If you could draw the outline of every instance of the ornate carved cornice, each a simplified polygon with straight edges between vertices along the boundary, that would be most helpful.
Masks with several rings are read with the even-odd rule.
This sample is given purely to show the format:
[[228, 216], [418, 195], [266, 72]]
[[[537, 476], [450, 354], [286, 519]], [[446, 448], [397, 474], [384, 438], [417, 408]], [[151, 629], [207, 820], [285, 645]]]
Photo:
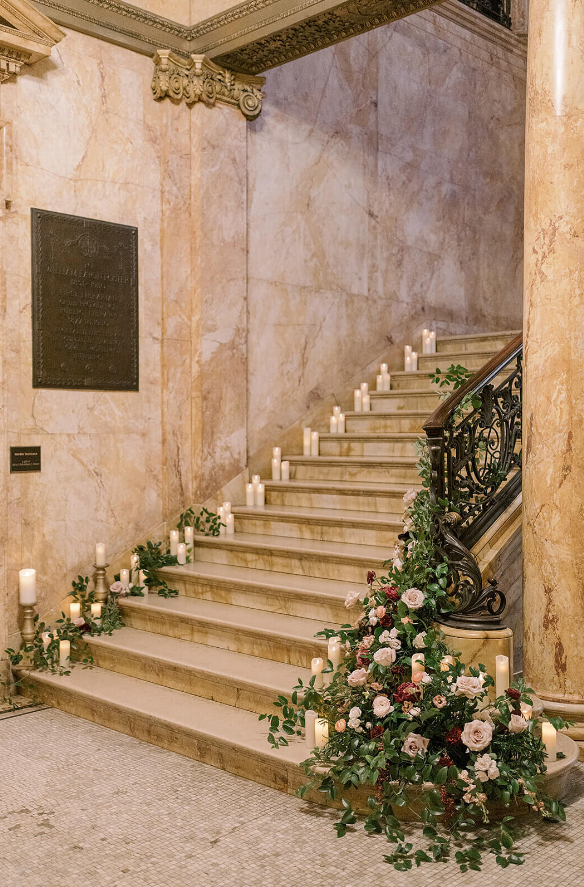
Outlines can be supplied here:
[[177, 101], [184, 101], [188, 106], [200, 101], [212, 108], [217, 102], [237, 107], [248, 120], [255, 120], [261, 112], [263, 94], [261, 89], [265, 82], [265, 78], [234, 73], [221, 67], [202, 55], [192, 55], [188, 61], [169, 50], [160, 50], [154, 55], [155, 69], [152, 84], [152, 89], [155, 100], [160, 100], [167, 96]]
[[63, 32], [50, 20], [25, 0], [0, 0], [0, 83], [19, 73], [24, 64], [32, 64], [50, 55], [52, 47], [64, 37]]

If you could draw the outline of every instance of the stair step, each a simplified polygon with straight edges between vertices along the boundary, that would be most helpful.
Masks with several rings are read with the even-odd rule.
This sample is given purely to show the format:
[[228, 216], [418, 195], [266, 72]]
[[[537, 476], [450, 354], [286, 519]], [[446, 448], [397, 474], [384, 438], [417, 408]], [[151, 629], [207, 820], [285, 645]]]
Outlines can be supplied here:
[[115, 672], [260, 714], [268, 711], [278, 713], [273, 704], [278, 695], [288, 695], [300, 676], [305, 684], [310, 678], [310, 670], [227, 650], [126, 627], [115, 632], [112, 637], [105, 635], [88, 638], [88, 646], [96, 666]]
[[350, 433], [340, 434], [320, 433], [320, 454], [326, 456], [380, 456], [399, 457], [415, 455], [415, 446], [417, 441], [425, 436], [421, 433], [406, 432], [384, 433], [371, 432], [367, 433]]
[[[292, 505], [270, 505], [261, 508], [233, 507], [236, 533], [242, 532], [327, 541], [393, 546], [397, 536], [402, 530], [403, 520], [397, 516], [381, 511], [350, 510], [338, 508], [321, 508]], [[403, 503], [400, 497], [399, 502], [403, 511]]]
[[197, 535], [195, 547], [195, 563], [202, 561], [229, 564], [326, 579], [335, 579], [339, 582], [365, 583], [368, 570], [381, 571], [390, 554], [386, 546], [358, 545], [312, 540], [292, 539], [276, 536], [237, 533], [233, 536], [207, 537]]
[[305, 481], [273, 481], [265, 480], [266, 502], [273, 506], [295, 506], [319, 509], [321, 514], [327, 510], [371, 511], [401, 516], [403, 512], [403, 496], [409, 486], [405, 483], [393, 485], [370, 482], [353, 483], [347, 482], [330, 482], [313, 480]]
[[358, 481], [398, 482], [409, 484], [419, 482], [417, 467], [417, 461], [415, 457], [351, 456], [285, 456], [290, 462], [290, 477], [295, 480], [338, 480], [351, 482]]
[[[406, 409], [389, 412], [383, 412], [379, 409], [363, 412], [356, 412], [350, 411], [346, 413], [346, 429], [348, 433], [387, 432], [413, 432], [422, 433], [423, 425], [433, 408], [415, 410]], [[434, 407], [440, 402], [437, 398]]]
[[267, 727], [257, 719], [257, 714], [100, 668], [85, 669], [78, 665], [73, 667], [70, 674], [61, 676], [36, 671], [26, 675], [38, 699], [74, 715], [262, 784], [292, 794], [307, 780], [299, 765], [310, 753], [302, 740], [291, 741], [289, 746], [274, 751], [267, 742]]
[[490, 349], [494, 352], [501, 350], [506, 344], [518, 335], [520, 331], [504, 331], [495, 333], [476, 333], [459, 336], [440, 337], [437, 341], [437, 352], [442, 353], [457, 353], [471, 351], [479, 352]]
[[430, 386], [426, 389], [414, 389], [410, 391], [370, 392], [371, 412], [389, 414], [420, 410], [424, 411], [426, 418], [437, 407], [440, 401], [439, 388], [434, 389]]
[[419, 371], [431, 372], [438, 367], [444, 371], [452, 364], [464, 366], [467, 369], [479, 369], [491, 359], [500, 349], [494, 348], [494, 349], [479, 351], [438, 352], [434, 354], [418, 354], [418, 367]]
[[327, 627], [325, 623], [308, 618], [304, 618], [183, 596], [166, 599], [155, 594], [150, 594], [144, 598], [135, 597], [121, 598], [120, 605], [124, 622], [131, 628], [233, 651], [306, 668], [310, 666], [311, 659], [326, 650], [326, 642], [315, 637], [315, 633]]
[[350, 591], [363, 591], [364, 583], [339, 583], [337, 579], [325, 579], [270, 571], [226, 564], [198, 562], [179, 567], [168, 567], [163, 570], [168, 583], [183, 595], [290, 615], [311, 618], [343, 624], [349, 621], [348, 614], [344, 606], [345, 595]]

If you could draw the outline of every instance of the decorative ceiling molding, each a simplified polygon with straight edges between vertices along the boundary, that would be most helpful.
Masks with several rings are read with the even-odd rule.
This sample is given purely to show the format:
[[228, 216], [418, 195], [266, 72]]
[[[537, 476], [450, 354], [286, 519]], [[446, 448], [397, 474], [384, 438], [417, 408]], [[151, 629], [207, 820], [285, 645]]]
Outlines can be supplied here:
[[193, 54], [188, 61], [168, 50], [158, 52], [154, 58], [155, 68], [152, 84], [152, 91], [155, 99], [160, 100], [167, 97], [179, 102], [184, 101], [188, 106], [200, 101], [210, 107], [214, 106], [217, 102], [237, 107], [247, 120], [254, 120], [261, 114], [263, 94], [261, 90], [266, 78], [233, 73], [217, 65], [204, 56]]
[[25, 0], [0, 0], [0, 83], [19, 73], [23, 64], [31, 65], [50, 55], [52, 49], [65, 35], [52, 21]]

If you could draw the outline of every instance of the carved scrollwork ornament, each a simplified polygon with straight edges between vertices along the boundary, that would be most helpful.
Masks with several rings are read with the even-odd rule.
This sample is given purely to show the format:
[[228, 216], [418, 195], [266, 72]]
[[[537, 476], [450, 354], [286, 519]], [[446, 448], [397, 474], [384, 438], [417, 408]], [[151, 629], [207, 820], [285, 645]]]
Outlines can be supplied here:
[[159, 50], [154, 57], [155, 69], [152, 84], [153, 98], [158, 101], [168, 96], [175, 101], [183, 101], [189, 106], [201, 100], [207, 107], [212, 107], [218, 102], [238, 108], [247, 120], [255, 120], [261, 112], [263, 95], [262, 88], [266, 78], [239, 74], [220, 67], [204, 56], [192, 54], [188, 60], [168, 50]]

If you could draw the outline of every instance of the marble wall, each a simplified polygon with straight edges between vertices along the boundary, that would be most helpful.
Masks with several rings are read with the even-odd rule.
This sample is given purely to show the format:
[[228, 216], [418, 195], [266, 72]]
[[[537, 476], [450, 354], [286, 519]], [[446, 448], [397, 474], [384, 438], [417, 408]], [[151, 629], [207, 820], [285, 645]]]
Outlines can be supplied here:
[[[520, 326], [524, 64], [429, 11], [268, 73], [263, 114], [251, 125], [234, 109], [152, 102], [150, 59], [71, 31], [48, 59], [0, 87], [0, 122], [9, 125], [2, 167], [2, 202], [10, 195], [13, 204], [1, 211], [0, 244], [3, 457], [1, 485], [8, 507], [0, 519], [4, 569], [0, 605], [0, 650], [17, 626], [17, 571], [34, 564], [39, 576], [39, 610], [46, 613], [62, 599], [73, 576], [90, 568], [94, 541], [101, 538], [114, 558], [186, 506], [205, 499], [243, 471], [249, 458], [354, 378], [379, 355], [390, 355], [397, 367], [402, 342], [431, 319], [444, 331], [493, 330]], [[141, 392], [135, 394], [31, 389], [30, 206], [139, 226]], [[29, 443], [42, 445], [43, 472], [20, 476], [7, 474], [8, 446]]]

